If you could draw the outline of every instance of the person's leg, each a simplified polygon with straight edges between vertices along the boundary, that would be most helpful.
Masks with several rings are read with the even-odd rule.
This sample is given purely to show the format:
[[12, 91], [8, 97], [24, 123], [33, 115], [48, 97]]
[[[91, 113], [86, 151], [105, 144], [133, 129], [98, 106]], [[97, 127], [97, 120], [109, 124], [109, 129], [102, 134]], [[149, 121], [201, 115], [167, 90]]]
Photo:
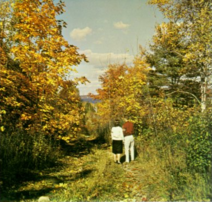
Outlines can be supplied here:
[[117, 154], [117, 160], [119, 164], [120, 162], [120, 158], [121, 154]]
[[116, 154], [114, 154], [114, 162], [116, 162]]
[[131, 137], [130, 148], [131, 157], [131, 161], [135, 160], [134, 159], [134, 137]]
[[116, 141], [112, 140], [112, 152], [114, 157], [114, 161], [115, 163], [117, 159], [116, 154]]
[[129, 162], [129, 148], [130, 142], [128, 137], [125, 137], [125, 144], [124, 142], [125, 146], [124, 144], [125, 148], [125, 162]]

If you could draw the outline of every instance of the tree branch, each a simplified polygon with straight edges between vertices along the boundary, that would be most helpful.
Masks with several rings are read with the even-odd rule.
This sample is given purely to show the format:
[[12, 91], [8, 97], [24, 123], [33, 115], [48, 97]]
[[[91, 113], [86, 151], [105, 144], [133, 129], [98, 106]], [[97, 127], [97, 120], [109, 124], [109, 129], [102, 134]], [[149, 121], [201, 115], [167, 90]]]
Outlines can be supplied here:
[[175, 91], [168, 94], [165, 94], [168, 96], [175, 93], [181, 93], [188, 94], [192, 96], [196, 99], [199, 104], [201, 104], [201, 101], [193, 94], [189, 92], [185, 91], [181, 91], [177, 90], [179, 91]]

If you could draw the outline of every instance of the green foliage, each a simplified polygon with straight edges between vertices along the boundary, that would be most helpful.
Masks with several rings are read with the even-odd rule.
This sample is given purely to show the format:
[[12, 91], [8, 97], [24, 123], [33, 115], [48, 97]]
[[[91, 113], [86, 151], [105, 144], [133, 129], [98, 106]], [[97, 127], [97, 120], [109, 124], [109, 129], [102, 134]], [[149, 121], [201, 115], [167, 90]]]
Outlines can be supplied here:
[[[152, 197], [153, 201], [210, 201], [211, 193], [210, 179], [206, 175], [199, 173], [191, 172], [187, 169], [186, 156], [186, 152], [184, 148], [180, 146], [180, 143], [183, 144], [182, 140], [177, 142], [178, 147], [173, 148], [166, 142], [162, 147], [158, 146], [162, 143], [156, 138], [147, 140], [141, 136], [136, 139], [137, 148], [139, 155], [138, 160], [139, 166], [143, 168], [141, 176], [143, 180], [143, 184], [147, 185], [146, 190], [147, 195]], [[160, 136], [168, 136], [167, 134], [161, 133]]]
[[207, 130], [209, 129], [209, 123], [206, 117], [193, 117], [190, 122], [189, 131], [190, 133], [188, 141], [187, 153], [187, 161], [189, 168], [193, 171], [199, 172], [203, 173], [208, 172], [211, 167], [212, 152], [211, 147], [212, 149], [212, 142], [211, 131]]
[[3, 182], [4, 187], [11, 185], [26, 178], [25, 175], [28, 174], [37, 169], [42, 169], [54, 165], [59, 156], [60, 156], [59, 149], [55, 142], [47, 138], [42, 134], [35, 134], [32, 136], [23, 131], [17, 131], [12, 134], [6, 133], [1, 133], [0, 138], [0, 147], [1, 179]]
[[82, 122], [83, 126], [82, 124], [82, 130], [81, 132], [86, 135], [91, 136], [91, 135], [93, 136], [97, 136], [97, 132], [96, 131], [98, 126], [97, 121], [97, 117], [95, 109], [96, 108], [95, 104], [94, 104], [87, 102], [83, 102], [84, 110], [84, 112]]
[[[212, 23], [211, 19], [212, 13], [211, 5], [209, 0], [198, 1], [182, 0], [175, 1], [153, 0], [148, 1], [151, 5], [156, 5], [163, 14], [167, 21], [156, 27], [156, 33], [153, 37], [153, 42], [150, 47], [151, 51], [147, 54], [148, 62], [155, 67], [157, 73], [167, 78], [165, 86], [169, 86], [168, 90], [172, 93], [172, 97], [181, 99], [181, 104], [193, 105], [193, 100], [191, 100], [191, 95], [196, 97], [196, 100], [201, 100], [201, 108], [203, 112], [205, 110], [208, 98], [207, 91], [209, 91], [211, 70], [211, 48], [210, 46], [212, 38]], [[176, 94], [173, 92], [179, 92]]]
[[[153, 98], [149, 106], [148, 115], [144, 120], [142, 134], [138, 136], [136, 140], [137, 150], [139, 154], [140, 160], [146, 167], [151, 166], [154, 162], [161, 175], [159, 179], [155, 179], [154, 186], [149, 187], [148, 191], [158, 194], [162, 198], [168, 200], [205, 200], [210, 197], [210, 189], [212, 188], [209, 183], [210, 177], [212, 145], [211, 136], [211, 113], [204, 115], [199, 112], [199, 108], [178, 108], [174, 107], [173, 101], [169, 99], [165, 100], [157, 98]], [[201, 183], [201, 187], [197, 185]]]
[[102, 142], [106, 142], [107, 144], [111, 144], [111, 125], [109, 122], [108, 124], [104, 124], [100, 125], [97, 129], [98, 139]]

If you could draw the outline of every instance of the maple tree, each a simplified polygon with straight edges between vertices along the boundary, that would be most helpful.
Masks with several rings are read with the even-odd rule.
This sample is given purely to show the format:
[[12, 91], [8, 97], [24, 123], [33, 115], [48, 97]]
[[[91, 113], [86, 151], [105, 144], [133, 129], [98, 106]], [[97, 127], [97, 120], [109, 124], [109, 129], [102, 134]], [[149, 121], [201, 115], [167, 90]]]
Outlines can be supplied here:
[[[199, 93], [196, 94], [194, 90], [189, 93], [199, 98], [200, 96], [202, 112], [206, 109], [207, 93], [210, 80], [211, 70], [211, 54], [212, 24], [211, 20], [212, 14], [212, 9], [210, 1], [206, 0], [201, 1], [165, 0], [149, 0], [149, 4], [157, 5], [160, 10], [168, 20], [168, 22], [156, 27], [156, 34], [153, 40], [154, 45], [153, 52], [154, 58], [160, 56], [160, 60], [163, 64], [163, 68], [159, 63], [155, 64], [155, 68], [159, 70], [164, 70], [162, 72], [170, 75], [179, 82], [179, 78], [181, 82], [186, 79], [193, 82], [194, 86], [198, 87], [199, 82]], [[186, 92], [189, 92], [189, 89], [185, 89]]]
[[126, 116], [128, 116], [136, 122], [138, 118], [143, 112], [142, 104], [143, 88], [146, 83], [146, 77], [148, 70], [148, 65], [145, 61], [140, 58], [135, 58], [133, 67], [129, 67], [125, 64], [111, 64], [103, 75], [99, 77], [99, 79], [102, 85], [101, 89], [97, 89], [97, 95], [92, 94], [89, 96], [102, 101], [99, 103], [97, 103], [97, 113], [102, 119], [103, 123], [107, 123], [117, 118], [121, 119]]
[[[56, 20], [56, 16], [64, 12], [64, 3], [61, 2], [56, 5], [50, 0], [35, 1], [23, 0], [8, 4], [4, 3], [0, 5], [7, 7], [6, 13], [1, 15], [1, 56], [1, 86], [0, 90], [1, 96], [1, 112], [4, 120], [3, 125], [3, 130], [10, 128], [10, 127], [23, 129], [33, 133], [37, 131], [43, 132], [46, 134], [52, 134], [67, 135], [67, 131], [73, 130], [71, 135], [77, 134], [81, 117], [80, 115], [83, 109], [79, 104], [80, 103], [79, 94], [76, 88], [79, 82], [84, 83], [88, 81], [85, 77], [77, 78], [72, 81], [68, 81], [68, 74], [72, 71], [76, 71], [75, 67], [83, 60], [87, 60], [85, 56], [77, 52], [77, 47], [69, 44], [63, 37], [61, 33], [62, 27], [67, 24], [60, 20]], [[5, 19], [12, 25], [5, 28]], [[68, 95], [66, 99], [63, 95], [64, 91]]]

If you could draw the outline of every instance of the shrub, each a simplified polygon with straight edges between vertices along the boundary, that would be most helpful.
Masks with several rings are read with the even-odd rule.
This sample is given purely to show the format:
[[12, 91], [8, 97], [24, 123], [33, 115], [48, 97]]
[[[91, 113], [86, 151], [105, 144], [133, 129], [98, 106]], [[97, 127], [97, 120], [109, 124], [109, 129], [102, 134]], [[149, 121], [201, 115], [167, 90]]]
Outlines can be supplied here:
[[3, 185], [11, 185], [16, 181], [23, 180], [26, 174], [28, 174], [35, 170], [45, 168], [55, 163], [59, 155], [58, 146], [51, 140], [47, 138], [42, 134], [29, 135], [25, 132], [21, 131], [19, 131], [12, 133], [7, 133], [1, 134], [0, 139], [0, 154], [1, 180], [3, 181]]
[[[155, 159], [156, 165], [158, 169], [161, 169], [161, 178], [165, 179], [165, 184], [161, 182], [157, 184], [164, 187], [164, 194], [168, 200], [197, 200], [201, 199], [203, 200], [211, 198], [210, 192], [212, 187], [210, 181], [211, 174], [212, 144], [211, 131], [212, 133], [212, 120], [211, 113], [201, 114], [197, 109], [187, 108], [181, 109], [173, 107], [171, 102], [168, 101], [164, 102], [160, 100], [154, 103], [151, 115], [148, 117], [145, 128], [143, 128], [143, 132], [140, 136], [136, 138], [136, 142], [137, 150], [141, 159], [146, 166]], [[159, 185], [155, 187], [151, 192], [155, 192], [160, 189]], [[197, 190], [193, 196], [191, 194]]]
[[201, 172], [202, 173], [209, 172], [211, 165], [212, 154], [211, 150], [212, 146], [212, 140], [211, 135], [209, 129], [211, 124], [207, 117], [201, 116], [196, 116], [191, 118], [190, 123], [189, 130], [190, 136], [187, 141], [188, 141], [187, 156], [187, 160], [188, 166], [191, 171]]

